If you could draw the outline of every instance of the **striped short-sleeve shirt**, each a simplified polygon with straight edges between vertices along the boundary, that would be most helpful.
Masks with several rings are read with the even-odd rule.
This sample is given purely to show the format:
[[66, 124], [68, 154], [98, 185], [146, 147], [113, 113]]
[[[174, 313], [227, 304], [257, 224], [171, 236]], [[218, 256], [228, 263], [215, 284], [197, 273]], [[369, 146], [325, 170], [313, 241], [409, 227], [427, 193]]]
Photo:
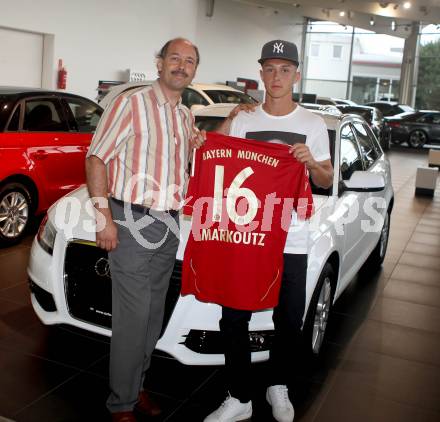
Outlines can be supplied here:
[[187, 107], [179, 102], [174, 108], [168, 101], [160, 86], [156, 80], [152, 85], [120, 94], [106, 109], [100, 121], [88, 152], [88, 156], [95, 155], [106, 164], [107, 170], [109, 195], [117, 199], [161, 211], [180, 209], [183, 202], [190, 152], [190, 139], [195, 129], [193, 117]]

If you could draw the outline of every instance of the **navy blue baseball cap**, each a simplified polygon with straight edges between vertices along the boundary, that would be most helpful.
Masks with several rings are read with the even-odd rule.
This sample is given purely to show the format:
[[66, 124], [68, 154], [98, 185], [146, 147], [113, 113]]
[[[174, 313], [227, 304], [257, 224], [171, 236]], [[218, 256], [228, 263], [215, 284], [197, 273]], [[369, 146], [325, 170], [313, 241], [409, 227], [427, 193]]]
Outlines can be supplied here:
[[263, 64], [265, 60], [272, 59], [282, 59], [287, 60], [293, 62], [297, 67], [299, 64], [298, 55], [298, 51], [297, 47], [294, 43], [282, 40], [274, 40], [265, 44], [262, 48], [261, 57], [258, 61], [261, 64]]

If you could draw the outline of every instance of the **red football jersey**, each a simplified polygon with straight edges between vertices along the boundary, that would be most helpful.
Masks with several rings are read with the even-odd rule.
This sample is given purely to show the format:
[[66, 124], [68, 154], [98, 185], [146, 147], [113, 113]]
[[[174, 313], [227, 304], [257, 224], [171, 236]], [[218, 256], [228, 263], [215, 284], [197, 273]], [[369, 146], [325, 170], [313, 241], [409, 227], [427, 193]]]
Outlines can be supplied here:
[[288, 151], [288, 146], [225, 136], [215, 133], [208, 133], [206, 143], [196, 152], [188, 188], [187, 199], [183, 213], [192, 215], [192, 227], [184, 255], [182, 279], [182, 295], [193, 294], [201, 301], [211, 302], [237, 309], [257, 310], [274, 307], [278, 301], [283, 265], [283, 251], [293, 208], [297, 211], [299, 218], [309, 218], [314, 206], [307, 171], [304, 164], [299, 163]]

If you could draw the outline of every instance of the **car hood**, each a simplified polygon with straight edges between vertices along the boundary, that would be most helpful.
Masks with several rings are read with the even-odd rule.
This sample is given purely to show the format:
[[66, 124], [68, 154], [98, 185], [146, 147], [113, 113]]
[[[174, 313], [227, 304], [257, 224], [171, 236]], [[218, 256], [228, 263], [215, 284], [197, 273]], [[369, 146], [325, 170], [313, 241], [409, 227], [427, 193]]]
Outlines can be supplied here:
[[[53, 204], [48, 211], [48, 218], [52, 225], [56, 228], [57, 234], [63, 236], [66, 241], [78, 239], [94, 242], [96, 239], [96, 223], [94, 209], [92, 202], [89, 197], [87, 187], [84, 185], [66, 195]], [[191, 218], [180, 214], [180, 244], [177, 256], [178, 259], [183, 259], [183, 252], [191, 227]], [[313, 195], [316, 215], [329, 198], [321, 195]]]

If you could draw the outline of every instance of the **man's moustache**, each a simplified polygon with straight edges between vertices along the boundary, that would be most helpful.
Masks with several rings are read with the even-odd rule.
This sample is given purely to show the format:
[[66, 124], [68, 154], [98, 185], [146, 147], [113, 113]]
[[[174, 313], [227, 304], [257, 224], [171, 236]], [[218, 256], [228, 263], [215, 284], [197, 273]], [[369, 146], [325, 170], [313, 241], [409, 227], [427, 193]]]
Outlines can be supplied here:
[[170, 72], [174, 75], [181, 75], [185, 77], [188, 77], [188, 74], [184, 72], [178, 71], [172, 71], [174, 72]]

